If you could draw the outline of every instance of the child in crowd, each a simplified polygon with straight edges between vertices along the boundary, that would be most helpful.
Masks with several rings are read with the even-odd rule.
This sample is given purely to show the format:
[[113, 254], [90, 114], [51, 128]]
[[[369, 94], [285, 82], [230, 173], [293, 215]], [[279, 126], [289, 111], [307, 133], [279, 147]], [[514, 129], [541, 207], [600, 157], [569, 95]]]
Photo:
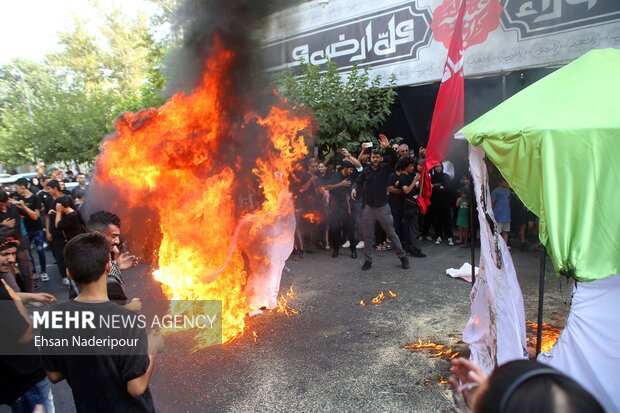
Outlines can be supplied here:
[[458, 209], [457, 219], [457, 223], [459, 238], [457, 242], [459, 244], [469, 244], [469, 230], [470, 226], [469, 221], [469, 214], [470, 216], [469, 207], [470, 209], [468, 192], [465, 188], [461, 192], [459, 197], [457, 198], [456, 205]]

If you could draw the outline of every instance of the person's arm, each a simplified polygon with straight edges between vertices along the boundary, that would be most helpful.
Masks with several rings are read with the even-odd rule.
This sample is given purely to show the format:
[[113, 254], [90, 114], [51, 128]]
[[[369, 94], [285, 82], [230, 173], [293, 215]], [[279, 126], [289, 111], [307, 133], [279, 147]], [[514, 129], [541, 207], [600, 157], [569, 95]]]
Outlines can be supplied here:
[[56, 205], [55, 224], [55, 228], [62, 230], [62, 225], [58, 225], [60, 224], [63, 217], [63, 209], [61, 205], [59, 204]]
[[55, 371], [47, 371], [47, 377], [49, 381], [53, 384], [55, 384], [61, 381], [65, 378], [63, 374], [61, 372]]
[[30, 209], [27, 205], [26, 206], [23, 200], [22, 200], [15, 202], [14, 205], [25, 213], [30, 219], [35, 221], [39, 219], [40, 213], [38, 210], [34, 210]]
[[[27, 328], [17, 340], [18, 343], [23, 344], [27, 343], [31, 341], [33, 336], [33, 330], [30, 318], [27, 311], [24, 306], [21, 299], [17, 293], [8, 285], [4, 279], [1, 279], [2, 283], [10, 298], [14, 302], [19, 314], [22, 316], [23, 320], [27, 325]], [[14, 316], [17, 317], [17, 315]]]
[[144, 374], [127, 382], [127, 391], [133, 398], [139, 397], [145, 393], [148, 387], [154, 367], [155, 356], [159, 350], [163, 347], [163, 338], [158, 334], [151, 332], [148, 337], [149, 364]]
[[404, 194], [408, 194], [412, 192], [417, 186], [420, 179], [420, 175], [415, 175], [411, 184], [406, 186], [403, 186], [402, 189], [404, 193]]
[[362, 166], [361, 162], [350, 154], [348, 150], [343, 148], [342, 151], [343, 159], [348, 161], [350, 162], [359, 170]]
[[51, 223], [50, 222], [52, 218], [48, 212], [45, 217], [45, 233], [47, 241], [51, 241], [52, 237], [51, 236], [50, 227]]
[[334, 184], [325, 185], [324, 188], [327, 190], [332, 190], [336, 189], [340, 187], [347, 186], [351, 186], [351, 181], [347, 180], [348, 179], [343, 179], [341, 182]]
[[35, 293], [19, 292], [15, 294], [20, 298], [21, 301], [34, 301], [39, 302], [56, 303], [56, 298], [52, 294], [46, 293]]
[[365, 179], [365, 172], [367, 171], [363, 170], [358, 176], [353, 189], [352, 188], [351, 195], [352, 199], [356, 200], [357, 195], [357, 191], [361, 188], [363, 188], [364, 183]]

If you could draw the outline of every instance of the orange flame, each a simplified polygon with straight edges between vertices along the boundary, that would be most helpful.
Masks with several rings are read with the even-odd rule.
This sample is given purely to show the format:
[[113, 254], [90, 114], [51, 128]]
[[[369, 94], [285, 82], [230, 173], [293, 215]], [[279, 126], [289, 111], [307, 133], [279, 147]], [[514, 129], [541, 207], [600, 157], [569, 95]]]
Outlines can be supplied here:
[[[378, 293], [375, 297], [370, 300], [370, 304], [377, 305], [381, 304], [387, 300], [389, 300], [393, 299], [397, 297], [397, 294], [390, 290], [389, 290], [387, 295], [382, 291]], [[366, 306], [366, 302], [362, 299], [359, 304], [361, 306]]]
[[[201, 84], [189, 94], [178, 92], [161, 108], [121, 115], [115, 123], [116, 135], [104, 143], [104, 150], [97, 162], [98, 180], [124, 189], [129, 209], [146, 205], [159, 215], [159, 227], [162, 237], [157, 252], [157, 270], [153, 272], [154, 279], [159, 282], [166, 297], [172, 300], [222, 300], [222, 341], [227, 342], [244, 333], [246, 311], [263, 306], [274, 308], [284, 258], [292, 248], [294, 225], [294, 209], [288, 188], [289, 178], [308, 151], [300, 131], [310, 128], [310, 119], [295, 114], [281, 101], [263, 117], [249, 110], [245, 111], [244, 124], [233, 124], [225, 108], [237, 107], [227, 93], [231, 83], [227, 76], [235, 63], [235, 55], [217, 40], [207, 61]], [[224, 140], [232, 130], [242, 130], [248, 125], [255, 125], [257, 138], [270, 141], [262, 153], [256, 154], [255, 167], [252, 171], [260, 203], [252, 213], [236, 208], [235, 188], [249, 189], [239, 182], [235, 162], [220, 161], [218, 155], [227, 144]], [[202, 314], [207, 310], [198, 303], [182, 304], [171, 303], [170, 313], [189, 315]], [[196, 349], [217, 343], [220, 334], [204, 329], [196, 334]], [[260, 287], [268, 283], [273, 293], [261, 295]], [[273, 251], [278, 245], [291, 248], [284, 254]], [[249, 266], [241, 252], [246, 251]]]
[[[542, 339], [541, 352], [546, 352], [552, 349], [558, 339], [562, 329], [543, 322], [542, 327]], [[526, 323], [527, 336], [526, 341], [528, 346], [535, 348], [536, 344], [538, 324], [528, 320]]]
[[284, 314], [288, 316], [298, 315], [299, 311], [290, 306], [289, 300], [296, 297], [296, 293], [292, 285], [286, 294], [286, 295], [282, 294], [279, 298], [277, 302], [277, 307], [276, 312], [279, 313]]
[[257, 335], [256, 331], [252, 331], [252, 337], [255, 344], [257, 344], [258, 339], [258, 335]]
[[319, 214], [313, 212], [309, 212], [302, 215], [304, 219], [305, 219], [311, 223], [319, 223], [321, 220], [321, 216], [320, 218]]
[[419, 338], [417, 343], [413, 343], [405, 346], [403, 348], [421, 352], [422, 351], [430, 353], [431, 357], [436, 358], [440, 358], [446, 360], [451, 360], [458, 356], [461, 352], [453, 351], [450, 347], [440, 344], [429, 341], [425, 342], [420, 338]]

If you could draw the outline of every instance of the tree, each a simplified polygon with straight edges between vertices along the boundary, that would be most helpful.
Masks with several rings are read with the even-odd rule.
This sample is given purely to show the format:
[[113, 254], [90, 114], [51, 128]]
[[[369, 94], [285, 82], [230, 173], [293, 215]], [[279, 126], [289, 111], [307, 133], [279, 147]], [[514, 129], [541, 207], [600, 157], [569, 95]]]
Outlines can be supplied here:
[[113, 119], [121, 113], [164, 104], [161, 62], [166, 50], [166, 42], [156, 40], [156, 28], [149, 25], [145, 15], [129, 18], [125, 17], [119, 9], [107, 9], [92, 1], [92, 5], [97, 10], [99, 19], [97, 24], [76, 17], [68, 30], [59, 34], [60, 51], [48, 55], [44, 65], [18, 59], [0, 68], [0, 161], [13, 166], [43, 160], [48, 163], [61, 162], [92, 163], [99, 150], [102, 139], [113, 130]]
[[301, 67], [300, 76], [291, 71], [286, 71], [276, 79], [281, 92], [296, 109], [311, 109], [318, 123], [315, 143], [323, 154], [332, 152], [341, 147], [354, 149], [362, 142], [373, 141], [377, 143], [376, 135], [379, 127], [386, 119], [396, 95], [394, 88], [396, 80], [394, 75], [390, 77], [386, 87], [381, 87], [382, 78], [378, 76], [371, 79], [368, 67], [361, 70], [355, 65], [346, 78], [340, 74], [336, 63], [329, 61], [323, 73], [318, 66], [305, 64]]

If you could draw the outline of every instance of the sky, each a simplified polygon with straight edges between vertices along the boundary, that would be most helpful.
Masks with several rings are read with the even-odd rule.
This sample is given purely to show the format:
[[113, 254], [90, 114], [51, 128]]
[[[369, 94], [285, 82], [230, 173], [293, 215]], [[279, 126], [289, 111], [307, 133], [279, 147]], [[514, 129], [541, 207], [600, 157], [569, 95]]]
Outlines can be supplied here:
[[[0, 65], [8, 63], [14, 58], [19, 57], [34, 61], [41, 62], [46, 54], [57, 49], [57, 32], [67, 29], [70, 25], [74, 13], [86, 18], [93, 17], [88, 0], [2, 0], [0, 17]], [[152, 6], [144, 0], [99, 0], [102, 5], [113, 5], [122, 4], [124, 9], [130, 16], [141, 10], [147, 11], [152, 10]]]

